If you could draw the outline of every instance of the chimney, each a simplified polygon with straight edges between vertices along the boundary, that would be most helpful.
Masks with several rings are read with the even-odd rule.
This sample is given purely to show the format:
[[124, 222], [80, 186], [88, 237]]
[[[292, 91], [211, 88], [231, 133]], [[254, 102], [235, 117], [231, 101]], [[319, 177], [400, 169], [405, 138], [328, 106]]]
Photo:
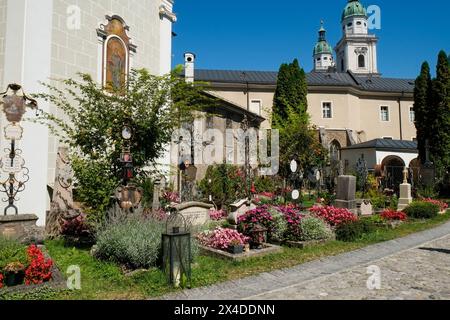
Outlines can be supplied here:
[[194, 67], [196, 55], [188, 52], [184, 54], [185, 62], [185, 79], [187, 83], [193, 83], [194, 81], [194, 72], [195, 68]]

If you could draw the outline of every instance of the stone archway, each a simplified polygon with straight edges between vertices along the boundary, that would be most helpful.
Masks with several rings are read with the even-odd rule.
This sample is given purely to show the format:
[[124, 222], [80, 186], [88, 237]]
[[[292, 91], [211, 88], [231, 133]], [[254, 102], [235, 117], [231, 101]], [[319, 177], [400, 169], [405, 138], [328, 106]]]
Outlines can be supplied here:
[[403, 180], [403, 171], [406, 165], [404, 161], [400, 157], [396, 156], [387, 156], [382, 162], [381, 168], [383, 172], [384, 178], [384, 184], [385, 188], [391, 189], [395, 191], [395, 192], [399, 192], [399, 187]]

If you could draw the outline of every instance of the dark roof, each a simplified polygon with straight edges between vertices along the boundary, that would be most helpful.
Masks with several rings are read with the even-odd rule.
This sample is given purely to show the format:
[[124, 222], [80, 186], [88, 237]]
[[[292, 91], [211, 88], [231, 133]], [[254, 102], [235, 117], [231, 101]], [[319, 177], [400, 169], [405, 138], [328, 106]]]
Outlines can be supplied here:
[[[329, 72], [312, 72], [307, 74], [307, 81], [309, 86], [342, 86], [346, 87], [350, 86], [364, 91], [381, 92], [399, 92], [412, 93], [414, 90], [414, 79], [404, 79], [388, 78], [377, 76], [367, 76], [356, 75], [350, 72], [345, 73]], [[248, 82], [252, 84], [257, 84], [276, 85], [278, 72], [268, 71], [249, 71], [227, 70], [217, 70], [197, 69], [195, 72], [195, 80], [200, 81], [214, 83], [241, 83]], [[245, 71], [245, 79], [242, 77]]]
[[375, 149], [379, 150], [398, 151], [404, 151], [402, 152], [412, 151], [417, 152], [418, 147], [417, 142], [413, 141], [401, 140], [379, 139], [376, 139], [370, 141], [354, 145], [342, 149], [345, 150], [350, 149]]

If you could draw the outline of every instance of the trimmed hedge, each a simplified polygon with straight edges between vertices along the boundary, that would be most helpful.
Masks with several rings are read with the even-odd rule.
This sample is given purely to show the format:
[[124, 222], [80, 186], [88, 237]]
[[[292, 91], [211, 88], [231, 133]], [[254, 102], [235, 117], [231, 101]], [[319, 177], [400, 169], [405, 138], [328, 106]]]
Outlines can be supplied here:
[[435, 217], [438, 216], [440, 209], [438, 205], [432, 203], [419, 201], [420, 202], [414, 202], [402, 211], [407, 214], [408, 217], [418, 219], [430, 219]]
[[373, 232], [375, 228], [374, 224], [371, 221], [363, 219], [365, 220], [360, 220], [348, 222], [340, 225], [336, 228], [336, 238], [338, 241], [351, 242], [359, 240], [366, 234]]

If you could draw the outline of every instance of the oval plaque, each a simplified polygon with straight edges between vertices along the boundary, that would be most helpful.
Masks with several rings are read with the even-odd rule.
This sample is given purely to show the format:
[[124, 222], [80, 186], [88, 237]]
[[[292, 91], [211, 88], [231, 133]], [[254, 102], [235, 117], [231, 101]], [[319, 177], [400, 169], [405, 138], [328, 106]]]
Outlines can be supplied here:
[[5, 136], [6, 139], [9, 140], [21, 140], [22, 138], [23, 132], [23, 128], [20, 126], [16, 124], [10, 124], [4, 128]]

